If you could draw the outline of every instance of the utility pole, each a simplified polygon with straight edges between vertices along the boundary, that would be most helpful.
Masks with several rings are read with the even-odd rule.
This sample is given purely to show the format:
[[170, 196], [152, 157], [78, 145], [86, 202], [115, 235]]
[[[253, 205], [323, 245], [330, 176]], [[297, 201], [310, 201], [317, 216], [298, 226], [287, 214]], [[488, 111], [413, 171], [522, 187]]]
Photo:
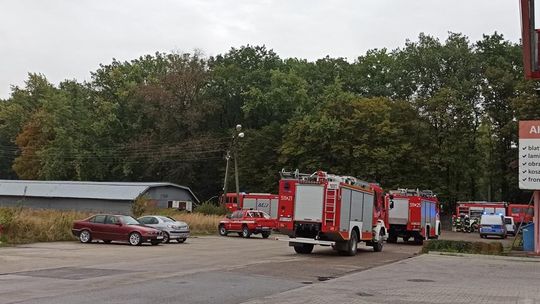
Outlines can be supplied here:
[[237, 142], [239, 138], [243, 138], [245, 134], [241, 132], [242, 126], [239, 124], [237, 124], [233, 133], [229, 147], [227, 151], [226, 157], [226, 165], [224, 182], [223, 191], [223, 202], [227, 202], [228, 181], [229, 169], [229, 163], [231, 156], [231, 151], [234, 159], [235, 182], [236, 188], [236, 203], [238, 204], [240, 200], [239, 185], [238, 160], [237, 146]]
[[227, 153], [225, 157], [226, 161], [225, 175], [224, 180], [223, 192], [222, 203], [226, 203], [227, 202], [227, 198], [226, 196], [228, 189], [228, 184], [229, 166], [229, 162], [231, 157], [230, 155], [230, 151], [227, 151]]
[[237, 204], [240, 200], [239, 187], [239, 178], [238, 169], [238, 165], [237, 158], [238, 160], [237, 153], [237, 149], [235, 145], [234, 150], [234, 158], [235, 176], [236, 192]]

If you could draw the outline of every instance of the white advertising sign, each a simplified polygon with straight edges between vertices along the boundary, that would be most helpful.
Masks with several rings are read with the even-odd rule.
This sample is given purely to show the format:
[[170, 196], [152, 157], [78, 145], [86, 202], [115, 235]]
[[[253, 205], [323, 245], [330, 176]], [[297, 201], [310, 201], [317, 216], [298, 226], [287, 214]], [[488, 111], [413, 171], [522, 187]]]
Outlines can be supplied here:
[[540, 121], [519, 121], [519, 189], [540, 190]]

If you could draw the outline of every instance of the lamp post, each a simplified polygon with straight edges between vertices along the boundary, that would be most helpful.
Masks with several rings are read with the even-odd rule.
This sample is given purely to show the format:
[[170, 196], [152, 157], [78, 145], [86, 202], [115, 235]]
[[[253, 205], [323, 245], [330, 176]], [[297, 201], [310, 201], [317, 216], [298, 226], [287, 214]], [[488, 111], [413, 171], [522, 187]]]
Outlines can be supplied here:
[[240, 201], [239, 186], [238, 163], [237, 142], [239, 138], [243, 138], [245, 135], [242, 131], [241, 133], [242, 126], [238, 123], [232, 136], [230, 144], [225, 157], [226, 161], [226, 165], [224, 183], [223, 191], [224, 193], [224, 202], [226, 202], [227, 198], [228, 183], [229, 167], [229, 162], [232, 156], [234, 160], [235, 181], [236, 189], [236, 199], [237, 205]]

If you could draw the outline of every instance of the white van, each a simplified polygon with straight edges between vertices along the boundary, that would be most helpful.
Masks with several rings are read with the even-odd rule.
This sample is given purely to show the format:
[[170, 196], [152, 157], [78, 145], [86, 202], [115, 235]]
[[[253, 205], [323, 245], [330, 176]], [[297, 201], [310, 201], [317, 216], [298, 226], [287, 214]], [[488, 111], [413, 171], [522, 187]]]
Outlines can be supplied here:
[[493, 235], [498, 236], [501, 238], [506, 238], [507, 231], [505, 223], [504, 216], [495, 214], [484, 214], [481, 216], [479, 233], [481, 238], [487, 238], [488, 235]]
[[508, 234], [515, 236], [517, 231], [516, 226], [514, 222], [514, 218], [510, 216], [505, 216], [504, 218], [504, 222], [506, 227], [507, 233]]

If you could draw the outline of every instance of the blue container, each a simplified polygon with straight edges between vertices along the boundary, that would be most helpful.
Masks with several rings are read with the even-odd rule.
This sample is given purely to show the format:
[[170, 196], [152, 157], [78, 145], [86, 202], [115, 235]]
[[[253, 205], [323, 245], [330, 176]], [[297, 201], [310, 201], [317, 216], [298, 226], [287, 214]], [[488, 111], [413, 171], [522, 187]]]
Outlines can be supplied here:
[[523, 251], [534, 251], [534, 223], [532, 223], [522, 227], [523, 235]]

